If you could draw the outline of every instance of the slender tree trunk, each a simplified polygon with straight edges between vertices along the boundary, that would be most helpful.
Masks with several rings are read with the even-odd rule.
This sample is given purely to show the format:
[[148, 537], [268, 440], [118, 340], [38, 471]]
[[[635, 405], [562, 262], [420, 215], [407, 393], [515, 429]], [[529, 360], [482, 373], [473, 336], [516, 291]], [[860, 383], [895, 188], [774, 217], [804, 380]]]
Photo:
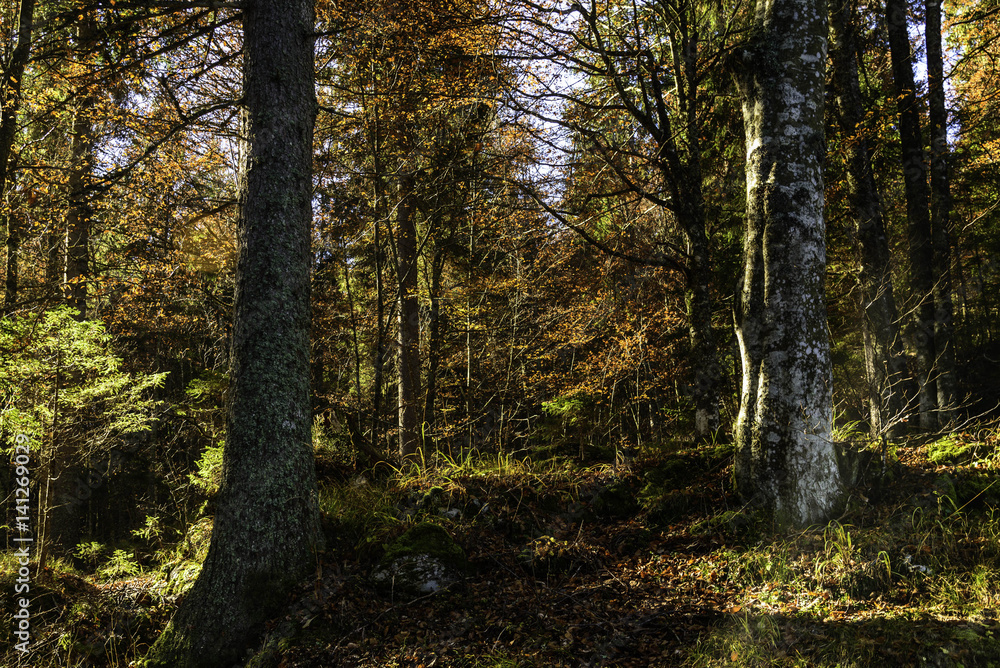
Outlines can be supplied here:
[[936, 408], [934, 331], [933, 274], [933, 252], [928, 201], [927, 170], [924, 156], [907, 24], [907, 0], [886, 0], [887, 25], [894, 83], [898, 101], [899, 126], [905, 197], [907, 205], [910, 275], [913, 306], [912, 344], [917, 357], [919, 394], [918, 399], [919, 423], [922, 429], [932, 430], [937, 427]]
[[688, 311], [690, 327], [690, 341], [695, 371], [695, 433], [698, 438], [709, 438], [719, 429], [719, 390], [721, 386], [720, 369], [713, 326], [712, 275], [709, 242], [706, 232], [701, 151], [701, 124], [698, 117], [700, 103], [698, 69], [699, 35], [695, 22], [690, 27], [685, 22], [682, 59], [686, 93], [682, 104], [685, 120], [687, 151], [687, 169], [682, 179], [686, 191], [689, 213], [687, 227], [687, 235], [691, 259], [689, 264], [691, 277]]
[[397, 231], [398, 321], [398, 347], [397, 352], [399, 453], [403, 459], [417, 455], [419, 444], [418, 428], [419, 424], [418, 402], [420, 381], [419, 308], [417, 289], [417, 245], [413, 198], [414, 180], [411, 174], [400, 176], [400, 200], [397, 219]]
[[[6, 192], [11, 170], [11, 155], [16, 134], [18, 114], [20, 109], [22, 82], [24, 73], [30, 54], [35, 0], [21, 0], [18, 17], [17, 41], [9, 62], [4, 69], [5, 73], [2, 83], [2, 110], [0, 110], [0, 198]], [[9, 313], [13, 308], [17, 298], [18, 282], [18, 252], [20, 244], [20, 233], [14, 211], [8, 211], [5, 217], [6, 226], [6, 258], [7, 274], [5, 280], [4, 311]]]
[[735, 314], [743, 377], [741, 405], [736, 427], [737, 448], [736, 474], [741, 493], [772, 511], [780, 526], [801, 526], [825, 520], [840, 502], [842, 491], [836, 455], [830, 436], [832, 424], [831, 370], [824, 290], [825, 246], [823, 167], [825, 151], [824, 84], [827, 49], [827, 13], [823, 0], [757, 0], [754, 42], [733, 62], [742, 98], [747, 151], [747, 225], [745, 243], [745, 272]]
[[905, 403], [900, 384], [905, 378], [905, 365], [898, 328], [898, 315], [891, 278], [891, 257], [885, 225], [884, 211], [872, 168], [869, 148], [862, 129], [865, 116], [858, 75], [855, 29], [849, 0], [835, 0], [831, 12], [832, 22], [830, 51], [833, 73], [834, 96], [841, 128], [848, 138], [848, 171], [847, 182], [855, 231], [858, 240], [860, 259], [859, 287], [870, 413], [870, 431], [873, 437], [885, 436], [893, 438], [900, 436]]
[[246, 146], [241, 187], [231, 378], [223, 472], [210, 548], [200, 576], [151, 652], [149, 665], [176, 668], [229, 666], [240, 661], [248, 645], [256, 640], [266, 620], [279, 612], [293, 586], [313, 569], [321, 539], [314, 467], [310, 436], [310, 253], [312, 140], [316, 105], [313, 74], [314, 17], [312, 0], [250, 0], [244, 4], [244, 90]]
[[936, 378], [938, 421], [941, 427], [947, 426], [952, 420], [957, 394], [956, 382], [951, 267], [951, 249], [949, 228], [951, 203], [949, 167], [948, 123], [944, 79], [941, 28], [942, 0], [926, 0], [925, 25], [931, 147], [930, 155], [931, 187], [930, 211], [934, 259], [934, 348], [936, 356]]
[[5, 288], [3, 308], [5, 315], [13, 312], [17, 297], [19, 280], [19, 256], [20, 234], [13, 220], [14, 213], [8, 212], [6, 219], [7, 236], [6, 243], [6, 265]]
[[383, 268], [383, 251], [381, 233], [382, 220], [386, 219], [385, 204], [384, 171], [380, 160], [381, 136], [379, 123], [380, 117], [378, 106], [374, 111], [374, 125], [371, 135], [371, 148], [373, 160], [374, 183], [373, 187], [376, 213], [374, 235], [376, 298], [376, 333], [373, 390], [372, 430], [371, 443], [376, 450], [380, 449], [383, 426], [382, 417], [384, 368], [387, 355], [386, 347], [387, 325], [385, 314], [385, 302]]
[[708, 242], [703, 224], [698, 230], [689, 231], [688, 237], [691, 260], [689, 265], [691, 277], [689, 287], [687, 308], [688, 312], [690, 345], [695, 378], [694, 389], [695, 411], [695, 435], [699, 438], [708, 438], [719, 429], [719, 399], [720, 371], [712, 322], [713, 302], [711, 295], [711, 268], [709, 264]]
[[384, 367], [387, 354], [385, 342], [387, 325], [385, 324], [384, 301], [384, 285], [382, 273], [382, 265], [383, 253], [380, 236], [381, 222], [377, 219], [375, 229], [374, 239], [375, 251], [376, 311], [376, 336], [377, 340], [375, 344], [376, 353], [374, 361], [372, 434], [372, 445], [377, 449], [381, 448], [382, 426], [382, 410]]
[[[86, 186], [92, 171], [94, 151], [97, 143], [92, 121], [93, 110], [96, 100], [88, 89], [75, 93], [79, 101], [74, 116], [71, 138], [71, 170], [67, 185], [69, 202], [66, 218], [66, 229], [64, 286], [67, 302], [76, 312], [76, 320], [84, 320], [87, 316], [86, 302], [87, 296], [86, 280], [89, 275], [89, 242], [92, 212]], [[77, 49], [81, 59], [93, 49], [98, 35], [93, 16], [88, 16], [80, 25], [77, 37]]]
[[[432, 262], [430, 293], [431, 301], [429, 331], [427, 384], [423, 417], [423, 430], [425, 434], [433, 433], [436, 421], [435, 410], [437, 387], [437, 376], [440, 365], [440, 350], [443, 336], [440, 318], [441, 301], [440, 297], [442, 276], [444, 265], [444, 252], [438, 248]], [[427, 450], [427, 436], [423, 447]]]
[[69, 195], [69, 206], [66, 217], [65, 270], [63, 278], [67, 302], [76, 312], [76, 320], [84, 320], [87, 316], [87, 279], [89, 275], [89, 244], [92, 210], [85, 189], [87, 179], [91, 173], [92, 159], [95, 143], [85, 109], [81, 108], [77, 112], [74, 122], [71, 153], [72, 169], [68, 183]]

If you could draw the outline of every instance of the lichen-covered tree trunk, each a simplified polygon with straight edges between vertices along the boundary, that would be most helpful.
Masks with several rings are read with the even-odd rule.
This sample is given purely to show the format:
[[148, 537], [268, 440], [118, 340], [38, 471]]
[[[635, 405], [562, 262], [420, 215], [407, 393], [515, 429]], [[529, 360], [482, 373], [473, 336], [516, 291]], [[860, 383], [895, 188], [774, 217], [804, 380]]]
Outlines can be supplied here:
[[901, 385], [906, 373], [904, 357], [899, 336], [898, 315], [891, 278], [891, 257], [885, 225], [884, 211], [872, 168], [869, 147], [862, 131], [865, 114], [858, 75], [856, 31], [849, 0], [834, 0], [831, 9], [831, 42], [830, 49], [835, 103], [841, 130], [847, 135], [847, 181], [852, 217], [859, 246], [860, 262], [860, 308], [863, 331], [871, 433], [873, 437], [885, 436], [892, 438], [900, 435], [905, 406]]
[[901, 153], [905, 196], [907, 208], [911, 297], [913, 318], [911, 339], [918, 366], [918, 407], [920, 428], [931, 430], [937, 427], [935, 370], [933, 284], [933, 251], [928, 200], [927, 170], [920, 127], [919, 109], [916, 98], [911, 52], [907, 24], [907, 0], [886, 0], [887, 25], [894, 84], [897, 96]]
[[404, 459], [416, 455], [419, 448], [418, 428], [419, 422], [419, 407], [418, 403], [420, 380], [419, 306], [417, 291], [417, 245], [413, 198], [414, 180], [412, 175], [407, 174], [400, 178], [400, 202], [397, 221], [398, 331], [397, 367], [398, 375], [398, 435], [400, 456]]
[[830, 436], [832, 424], [831, 372], [824, 288], [826, 262], [823, 177], [824, 147], [824, 82], [827, 51], [827, 14], [824, 0], [758, 0], [752, 42], [733, 62], [742, 99], [747, 153], [747, 220], [743, 285], [735, 311], [736, 329], [742, 360], [742, 400], [736, 427], [737, 449], [736, 474], [741, 493], [771, 511], [780, 527], [800, 526], [825, 520], [838, 504], [843, 494], [836, 455]]
[[951, 270], [950, 217], [951, 204], [947, 118], [941, 28], [942, 0], [926, 0], [925, 24], [930, 133], [931, 137], [930, 168], [931, 195], [930, 208], [935, 281], [934, 286], [934, 347], [936, 358], [936, 379], [938, 422], [943, 428], [951, 422], [957, 396], [955, 365], [954, 332]]
[[198, 579], [149, 655], [150, 665], [174, 668], [230, 666], [237, 662], [262, 630], [264, 622], [279, 611], [293, 585], [314, 568], [315, 554], [321, 540], [312, 449], [309, 383], [311, 177], [313, 128], [316, 109], [313, 74], [314, 17], [312, 0], [248, 0], [244, 5], [244, 58], [245, 150], [241, 188], [231, 378], [223, 468], [210, 549]]

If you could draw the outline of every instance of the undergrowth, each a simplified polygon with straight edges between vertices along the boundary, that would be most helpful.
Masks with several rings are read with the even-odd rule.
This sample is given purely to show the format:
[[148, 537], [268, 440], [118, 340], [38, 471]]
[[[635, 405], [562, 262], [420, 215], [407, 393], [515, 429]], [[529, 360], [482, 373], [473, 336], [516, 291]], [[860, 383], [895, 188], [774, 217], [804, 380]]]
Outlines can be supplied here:
[[[312, 666], [908, 666], [1000, 666], [1000, 522], [995, 441], [959, 434], [929, 445], [897, 444], [885, 469], [869, 472], [840, 518], [791, 534], [775, 534], [765, 516], [741, 503], [732, 488], [732, 446], [659, 443], [603, 462], [505, 455], [434, 456], [417, 464], [321, 479], [320, 500], [328, 546], [320, 574], [292, 597], [283, 621], [270, 631], [253, 665]], [[63, 666], [125, 666], [141, 657], [198, 571], [207, 549], [212, 519], [204, 517], [182, 531], [171, 531], [153, 518], [124, 545], [81, 542], [70, 561], [58, 561], [32, 585], [35, 642], [30, 664], [7, 649], [2, 665]], [[460, 546], [469, 563], [456, 582], [432, 594], [404, 600], [377, 587], [371, 577], [392, 544], [414, 526], [438, 526]], [[8, 553], [0, 561], [0, 587], [11, 590], [16, 566]], [[5, 609], [3, 642], [9, 642], [10, 610]]]

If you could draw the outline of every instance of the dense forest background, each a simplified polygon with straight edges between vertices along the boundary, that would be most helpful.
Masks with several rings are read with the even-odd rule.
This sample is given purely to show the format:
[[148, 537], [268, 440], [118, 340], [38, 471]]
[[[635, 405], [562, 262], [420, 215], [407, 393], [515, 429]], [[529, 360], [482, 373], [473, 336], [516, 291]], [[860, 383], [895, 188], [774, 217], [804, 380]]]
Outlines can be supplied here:
[[[733, 315], [741, 309], [746, 219], [746, 153], [740, 91], [740, 51], [754, 39], [751, 2], [670, 0], [572, 3], [460, 0], [379, 0], [359, 5], [316, 1], [311, 371], [313, 438], [320, 480], [366, 480], [411, 458], [426, 465], [462, 462], [471, 456], [624, 464], [656, 447], [722, 446], [732, 438], [743, 379]], [[15, 434], [32, 439], [39, 568], [55, 558], [114, 577], [169, 562], [172, 572], [199, 559], [174, 551], [209, 529], [222, 462], [234, 297], [242, 141], [241, 8], [232, 2], [0, 1], [0, 220], [5, 241], [3, 318], [0, 322], [1, 447], [13, 453]], [[993, 446], [1000, 393], [1000, 251], [999, 6], [991, 0], [916, 3], [832, 1], [826, 89], [826, 284], [837, 439], [886, 451], [891, 443], [961, 434], [979, 447]], [[6, 547], [12, 550], [14, 508], [5, 509]], [[14, 489], [14, 466], [3, 468], [4, 490]]]

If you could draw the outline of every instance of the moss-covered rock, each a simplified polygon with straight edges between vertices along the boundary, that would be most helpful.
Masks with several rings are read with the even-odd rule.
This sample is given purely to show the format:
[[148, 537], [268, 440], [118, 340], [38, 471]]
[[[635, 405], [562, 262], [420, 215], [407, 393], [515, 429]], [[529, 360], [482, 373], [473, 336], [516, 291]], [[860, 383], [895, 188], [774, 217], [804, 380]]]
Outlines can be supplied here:
[[467, 559], [464, 551], [444, 528], [431, 522], [424, 522], [413, 527], [387, 546], [385, 553], [372, 575], [373, 579], [381, 589], [408, 596], [418, 596], [436, 592], [459, 581], [467, 568]]

